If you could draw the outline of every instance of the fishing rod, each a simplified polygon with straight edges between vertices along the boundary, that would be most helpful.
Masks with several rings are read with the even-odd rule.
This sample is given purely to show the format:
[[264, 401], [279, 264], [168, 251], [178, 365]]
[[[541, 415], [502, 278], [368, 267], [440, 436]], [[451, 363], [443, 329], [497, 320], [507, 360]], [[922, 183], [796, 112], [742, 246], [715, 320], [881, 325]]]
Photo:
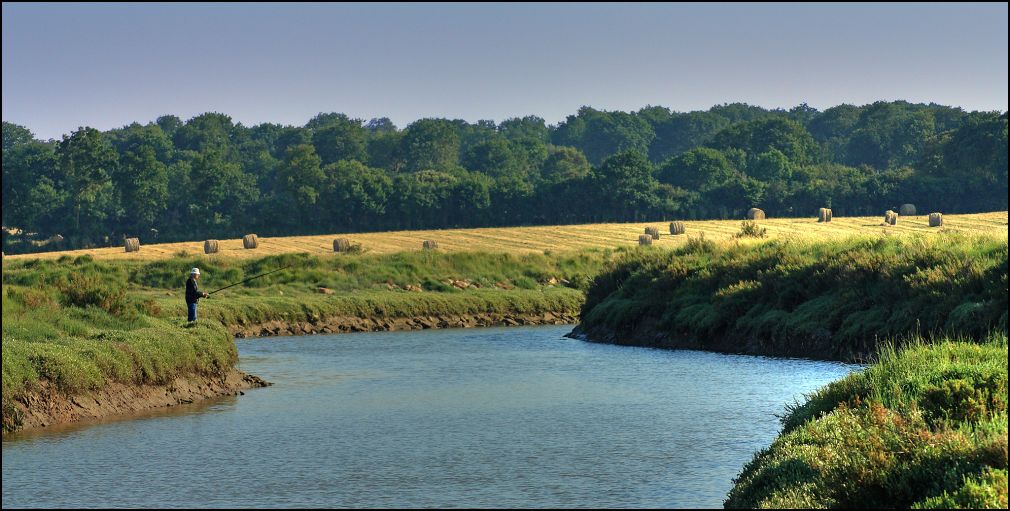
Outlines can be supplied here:
[[215, 293], [250, 281], [255, 279], [290, 268], [293, 265], [290, 265], [251, 277], [241, 281], [226, 286], [215, 290], [208, 293], [208, 296]]

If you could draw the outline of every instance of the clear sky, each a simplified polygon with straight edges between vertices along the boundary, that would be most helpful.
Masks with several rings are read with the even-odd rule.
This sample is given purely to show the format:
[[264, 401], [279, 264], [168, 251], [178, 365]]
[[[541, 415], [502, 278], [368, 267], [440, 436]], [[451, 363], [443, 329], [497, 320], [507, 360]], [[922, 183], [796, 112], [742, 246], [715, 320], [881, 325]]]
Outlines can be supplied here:
[[85, 124], [104, 130], [173, 113], [184, 120], [207, 111], [222, 112], [247, 125], [269, 122], [302, 125], [316, 113], [336, 111], [364, 119], [386, 116], [402, 127], [422, 117], [502, 120], [513, 116], [536, 114], [554, 124], [584, 105], [607, 110], [636, 110], [651, 103], [689, 112], [729, 101], [788, 108], [804, 102], [816, 108], [899, 99], [959, 106], [969, 110], [1006, 110], [1008, 106], [1008, 4], [797, 5], [793, 4], [555, 4], [275, 4], [23, 4], [3, 2], [2, 119], [29, 127], [39, 138], [56, 138]]

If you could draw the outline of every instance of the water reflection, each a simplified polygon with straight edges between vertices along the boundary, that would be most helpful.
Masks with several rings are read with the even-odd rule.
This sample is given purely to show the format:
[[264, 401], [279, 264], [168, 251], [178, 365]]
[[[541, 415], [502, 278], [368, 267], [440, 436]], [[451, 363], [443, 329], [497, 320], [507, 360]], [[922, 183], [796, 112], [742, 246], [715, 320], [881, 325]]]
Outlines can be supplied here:
[[739, 469], [777, 434], [784, 405], [855, 368], [844, 364], [596, 345], [563, 338], [568, 327], [442, 330], [240, 340], [241, 368], [276, 384], [233, 397], [147, 414], [142, 419], [65, 427], [8, 437], [3, 443], [3, 506], [285, 507], [719, 507]]

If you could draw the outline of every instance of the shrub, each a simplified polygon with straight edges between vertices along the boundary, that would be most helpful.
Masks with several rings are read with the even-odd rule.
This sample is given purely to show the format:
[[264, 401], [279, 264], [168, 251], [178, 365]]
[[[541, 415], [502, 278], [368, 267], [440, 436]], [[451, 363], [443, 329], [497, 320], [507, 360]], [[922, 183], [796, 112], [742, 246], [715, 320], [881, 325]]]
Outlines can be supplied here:
[[70, 276], [67, 284], [61, 289], [63, 297], [62, 303], [66, 306], [85, 308], [91, 306], [97, 307], [114, 315], [120, 315], [126, 310], [127, 304], [125, 289], [113, 280], [103, 280], [95, 276], [75, 273]]
[[755, 221], [743, 221], [741, 224], [741, 229], [734, 236], [734, 238], [742, 238], [746, 237], [759, 238], [764, 238], [767, 234], [767, 229], [759, 226]]

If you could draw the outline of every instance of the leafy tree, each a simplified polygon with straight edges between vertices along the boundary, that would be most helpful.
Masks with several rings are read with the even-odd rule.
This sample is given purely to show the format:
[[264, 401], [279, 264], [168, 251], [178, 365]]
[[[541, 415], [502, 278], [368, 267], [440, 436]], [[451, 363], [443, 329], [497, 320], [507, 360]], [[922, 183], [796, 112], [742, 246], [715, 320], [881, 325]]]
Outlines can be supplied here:
[[383, 117], [381, 118], [374, 118], [370, 120], [364, 125], [370, 134], [391, 133], [398, 131], [396, 125], [387, 117]]
[[530, 116], [510, 118], [503, 121], [498, 125], [497, 129], [504, 137], [510, 141], [525, 141], [523, 140], [536, 141], [545, 144], [549, 141], [550, 135], [550, 131], [544, 119], [538, 116], [530, 115]]
[[303, 225], [307, 222], [311, 223], [314, 210], [326, 177], [321, 167], [321, 160], [311, 144], [303, 144], [289, 148], [284, 161], [278, 169], [277, 181], [279, 196], [284, 207], [286, 206], [293, 213], [285, 216], [294, 226]]
[[723, 153], [714, 149], [701, 147], [686, 152], [678, 156], [669, 159], [661, 164], [657, 172], [658, 181], [680, 188], [697, 191], [717, 186], [741, 177], [734, 166]]
[[651, 160], [656, 162], [661, 161], [707, 143], [720, 131], [728, 126], [731, 122], [725, 117], [707, 112], [689, 112], [691, 113], [674, 115], [656, 124], [654, 128], [656, 137], [650, 146], [649, 153]]
[[[626, 220], [636, 218], [729, 216], [756, 205], [775, 215], [810, 215], [816, 208], [831, 205], [838, 215], [873, 214], [905, 202], [950, 213], [1007, 208], [1007, 114], [895, 101], [862, 106], [840, 105], [821, 112], [802, 104], [789, 110], [769, 110], [740, 103], [715, 106], [707, 111], [680, 113], [652, 105], [635, 112], [607, 112], [584, 107], [553, 128], [536, 116], [510, 118], [498, 124], [490, 120], [422, 119], [400, 131], [387, 117], [365, 123], [338, 113], [320, 114], [301, 127], [265, 123], [247, 128], [220, 113], [201, 114], [184, 123], [169, 114], [145, 125], [135, 123], [103, 133], [84, 128], [57, 141], [40, 142], [25, 127], [3, 122], [3, 224], [35, 232], [65, 234], [70, 249], [158, 226], [159, 242], [255, 232], [286, 235], [347, 229], [361, 230]], [[5, 250], [33, 248], [22, 240], [4, 237]], [[646, 152], [658, 168], [638, 158]]]
[[787, 113], [781, 110], [774, 110], [770, 111], [761, 107], [749, 105], [745, 103], [729, 103], [711, 107], [707, 112], [723, 117], [731, 124], [742, 122], [747, 122], [774, 117], [785, 117]]
[[760, 154], [775, 149], [781, 152], [792, 162], [799, 165], [814, 163], [820, 160], [820, 148], [803, 126], [791, 120], [779, 117], [771, 117], [752, 121], [744, 122], [733, 125], [716, 134], [709, 146], [720, 150], [737, 149], [744, 151], [748, 158], [748, 165]]
[[25, 127], [4, 121], [2, 122], [2, 149], [5, 154], [10, 150], [16, 147], [27, 145], [35, 141], [33, 133]]
[[649, 105], [636, 112], [637, 116], [650, 124], [654, 130], [658, 126], [667, 122], [674, 117], [678, 115], [670, 110], [669, 108], [658, 106]]
[[345, 123], [349, 120], [345, 114], [332, 112], [328, 113], [323, 113], [321, 112], [307, 122], [304, 127], [310, 131], [315, 131], [333, 125]]
[[280, 160], [285, 158], [289, 149], [295, 146], [307, 144], [311, 144], [311, 133], [308, 129], [288, 126], [281, 129], [276, 138], [271, 155], [275, 158]]
[[512, 174], [520, 172], [520, 163], [509, 142], [504, 137], [496, 136], [488, 140], [477, 144], [469, 149], [463, 161], [464, 167], [470, 170], [479, 171], [494, 177]]
[[155, 122], [162, 130], [164, 134], [170, 138], [174, 137], [176, 131], [184, 124], [179, 117], [172, 115], [165, 115], [157, 118]]
[[600, 111], [587, 107], [582, 107], [574, 120], [570, 115], [567, 122], [581, 121], [578, 136], [572, 137], [575, 133], [568, 134], [568, 140], [560, 140], [559, 145], [571, 145], [580, 148], [592, 163], [598, 163], [608, 156], [620, 152], [632, 150], [646, 154], [655, 135], [651, 126], [643, 119], [631, 114], [617, 111], [613, 112]]
[[1007, 171], [1008, 167], [1007, 113], [990, 112], [970, 115], [960, 127], [930, 141], [920, 158], [918, 167], [922, 172], [914, 178], [910, 184], [915, 196], [924, 197], [939, 210], [941, 204], [959, 209], [980, 211], [1006, 209], [1008, 193]]
[[608, 191], [607, 197], [603, 198], [603, 205], [620, 219], [638, 219], [640, 215], [657, 205], [654, 193], [658, 183], [653, 176], [653, 166], [640, 151], [625, 151], [607, 158], [594, 173], [599, 189]]
[[511, 225], [520, 224], [528, 220], [533, 216], [527, 207], [536, 190], [532, 182], [522, 175], [515, 173], [499, 175], [495, 180], [491, 192], [492, 202], [496, 205], [495, 212], [496, 218], [493, 222], [497, 225], [507, 224]]
[[215, 151], [220, 152], [229, 158], [234, 156], [232, 137], [236, 127], [232, 122], [231, 117], [220, 113], [205, 113], [192, 118], [184, 125], [175, 130], [173, 137], [174, 145], [180, 149], [201, 152]]
[[459, 164], [460, 136], [456, 126], [450, 121], [439, 119], [421, 119], [408, 126], [402, 141], [402, 150], [406, 164], [406, 170], [412, 172], [428, 169], [438, 170]]
[[476, 172], [469, 172], [458, 177], [451, 194], [452, 200], [452, 217], [455, 221], [463, 226], [475, 226], [501, 219], [488, 219], [487, 214], [492, 203], [491, 192], [495, 182], [492, 178], [484, 174]]
[[168, 197], [168, 166], [158, 159], [156, 147], [148, 145], [139, 145], [125, 152], [120, 159], [120, 163], [113, 175], [113, 183], [119, 196], [121, 224], [125, 232], [138, 234], [156, 227], [156, 219], [166, 210]]
[[346, 223], [346, 227], [352, 230], [365, 230], [379, 222], [385, 213], [393, 187], [393, 180], [380, 169], [370, 168], [355, 160], [344, 160], [326, 166], [323, 170], [327, 181], [325, 202], [330, 212], [329, 217], [333, 225], [341, 225]]
[[179, 198], [184, 209], [181, 228], [186, 230], [189, 239], [198, 236], [218, 236], [232, 231], [236, 225], [236, 220], [242, 218], [247, 208], [257, 200], [258, 194], [253, 177], [243, 173], [238, 164], [229, 162], [220, 151], [210, 151], [202, 153], [187, 151], [182, 156], [184, 165], [177, 166], [175, 170], [186, 172], [183, 189], [188, 193]]
[[773, 148], [768, 151], [759, 154], [755, 157], [754, 161], [748, 168], [747, 174], [751, 177], [764, 182], [787, 181], [791, 178], [794, 165], [791, 163], [786, 155], [777, 149]]
[[431, 170], [423, 170], [416, 172], [397, 175], [394, 179], [393, 203], [397, 205], [400, 218], [404, 219], [405, 227], [423, 227], [441, 224], [446, 225], [448, 218], [448, 200], [457, 182], [457, 177], [447, 173]]
[[50, 231], [56, 214], [63, 206], [66, 198], [58, 179], [58, 161], [52, 144], [37, 141], [27, 128], [3, 121], [3, 166], [2, 188], [3, 198], [2, 219], [3, 225], [34, 231]]
[[584, 154], [574, 147], [556, 146], [548, 146], [549, 155], [543, 165], [542, 176], [545, 183], [552, 185], [567, 181], [581, 179], [589, 175], [591, 167]]
[[158, 124], [141, 125], [136, 122], [121, 129], [109, 131], [105, 136], [120, 155], [130, 152], [135, 152], [143, 148], [148, 148], [153, 152], [156, 159], [160, 162], [166, 163], [172, 160], [175, 149], [171, 139]]
[[366, 146], [367, 140], [367, 131], [361, 124], [360, 120], [347, 118], [344, 114], [336, 114], [329, 122], [313, 131], [312, 139], [315, 150], [325, 165], [341, 160], [356, 160], [362, 162], [367, 160]]
[[405, 163], [402, 152], [404, 132], [398, 131], [375, 131], [369, 138], [367, 143], [368, 163], [373, 167], [381, 168], [393, 172], [399, 172], [404, 169]]
[[65, 227], [75, 236], [85, 237], [95, 235], [101, 231], [101, 223], [107, 215], [112, 198], [113, 189], [110, 175], [115, 172], [118, 161], [117, 153], [97, 129], [84, 127], [63, 138], [57, 145], [56, 152], [59, 163], [59, 174], [68, 195], [68, 205], [70, 209], [70, 224]]
[[805, 126], [818, 116], [819, 112], [816, 108], [811, 107], [804, 102], [788, 111], [788, 117], [792, 120], [797, 122]]

